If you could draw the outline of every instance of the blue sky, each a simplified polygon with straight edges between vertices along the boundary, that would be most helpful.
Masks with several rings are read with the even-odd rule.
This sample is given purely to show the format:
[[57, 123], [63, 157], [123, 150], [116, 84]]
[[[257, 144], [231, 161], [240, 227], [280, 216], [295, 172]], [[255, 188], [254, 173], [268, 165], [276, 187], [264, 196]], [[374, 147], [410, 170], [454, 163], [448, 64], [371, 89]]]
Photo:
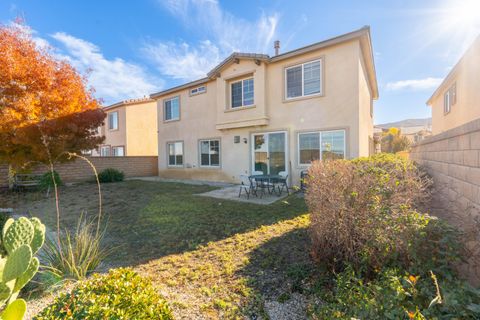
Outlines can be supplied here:
[[28, 1], [0, 0], [0, 22], [6, 24], [21, 16], [29, 26], [38, 45], [49, 45], [55, 48], [55, 55], [68, 60], [83, 73], [89, 70], [89, 82], [106, 104], [129, 98], [135, 98], [200, 77], [233, 51], [272, 53], [274, 40], [280, 39], [282, 51], [291, 50], [369, 25], [371, 29], [380, 94], [380, 98], [375, 104], [375, 123], [381, 123], [410, 118], [430, 117], [430, 110], [424, 103], [480, 31], [480, 0], [439, 0], [305, 1], [268, 0], [246, 1], [186, 0], [100, 1]]

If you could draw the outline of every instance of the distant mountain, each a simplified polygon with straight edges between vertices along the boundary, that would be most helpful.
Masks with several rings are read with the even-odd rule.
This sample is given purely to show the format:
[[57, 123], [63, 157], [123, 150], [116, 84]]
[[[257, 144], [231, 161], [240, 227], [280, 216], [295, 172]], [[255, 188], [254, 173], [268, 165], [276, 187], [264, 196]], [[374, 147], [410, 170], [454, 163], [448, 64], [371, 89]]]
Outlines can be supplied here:
[[374, 126], [384, 129], [388, 129], [394, 127], [398, 128], [403, 127], [403, 128], [407, 127], [426, 126], [431, 126], [432, 122], [431, 118], [426, 118], [422, 119], [409, 119], [383, 124], [378, 124]]

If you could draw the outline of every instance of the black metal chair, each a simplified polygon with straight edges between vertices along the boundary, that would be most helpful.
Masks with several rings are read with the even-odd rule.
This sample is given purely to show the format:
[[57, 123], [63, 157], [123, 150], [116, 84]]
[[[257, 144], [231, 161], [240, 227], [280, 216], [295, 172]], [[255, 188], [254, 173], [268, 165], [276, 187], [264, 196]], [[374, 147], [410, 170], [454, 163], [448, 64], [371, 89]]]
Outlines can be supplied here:
[[300, 178], [301, 178], [300, 181], [301, 185], [300, 186], [301, 191], [304, 192], [306, 191], [306, 186], [307, 188], [305, 181], [308, 177], [308, 171], [304, 170], [306, 171], [301, 171]]
[[241, 183], [238, 197], [241, 197], [242, 190], [244, 190], [247, 196], [247, 199], [249, 199], [250, 194], [255, 194], [256, 196], [256, 192], [252, 179], [251, 179], [246, 175], [240, 175], [240, 177]]
[[278, 186], [278, 192], [280, 196], [285, 188], [286, 191], [289, 196], [289, 189], [287, 179], [288, 181], [288, 175], [286, 171], [282, 171], [277, 174], [282, 177], [282, 181], [281, 179]]

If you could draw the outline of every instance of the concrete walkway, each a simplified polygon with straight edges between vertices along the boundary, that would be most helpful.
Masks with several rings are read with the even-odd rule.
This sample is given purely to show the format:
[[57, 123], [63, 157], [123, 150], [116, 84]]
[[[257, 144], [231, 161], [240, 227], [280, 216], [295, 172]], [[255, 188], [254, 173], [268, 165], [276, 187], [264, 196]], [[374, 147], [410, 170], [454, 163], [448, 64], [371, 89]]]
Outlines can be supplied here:
[[229, 186], [219, 189], [200, 194], [197, 196], [203, 196], [221, 199], [228, 200], [237, 201], [256, 204], [263, 205], [268, 205], [286, 197], [288, 193], [283, 192], [281, 196], [266, 194], [261, 197], [257, 197], [251, 194], [248, 200], [244, 190], [242, 192], [241, 197], [238, 196], [240, 188], [240, 185], [235, 185], [233, 186]]

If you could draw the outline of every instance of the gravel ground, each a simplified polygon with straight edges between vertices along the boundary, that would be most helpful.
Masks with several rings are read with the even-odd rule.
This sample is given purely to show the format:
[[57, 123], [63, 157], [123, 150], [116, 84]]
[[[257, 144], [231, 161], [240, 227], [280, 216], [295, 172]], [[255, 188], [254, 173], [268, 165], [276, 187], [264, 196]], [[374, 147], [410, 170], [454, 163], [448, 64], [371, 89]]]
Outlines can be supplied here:
[[27, 320], [31, 320], [37, 314], [47, 306], [53, 302], [56, 297], [65, 292], [70, 291], [73, 287], [75, 283], [69, 283], [59, 290], [51, 293], [47, 293], [40, 297], [33, 299], [27, 300], [27, 310], [24, 319]]
[[306, 319], [306, 313], [307, 299], [302, 295], [297, 293], [293, 293], [290, 299], [282, 303], [275, 300], [273, 301], [266, 301], [264, 307], [265, 310], [271, 320], [301, 320]]

